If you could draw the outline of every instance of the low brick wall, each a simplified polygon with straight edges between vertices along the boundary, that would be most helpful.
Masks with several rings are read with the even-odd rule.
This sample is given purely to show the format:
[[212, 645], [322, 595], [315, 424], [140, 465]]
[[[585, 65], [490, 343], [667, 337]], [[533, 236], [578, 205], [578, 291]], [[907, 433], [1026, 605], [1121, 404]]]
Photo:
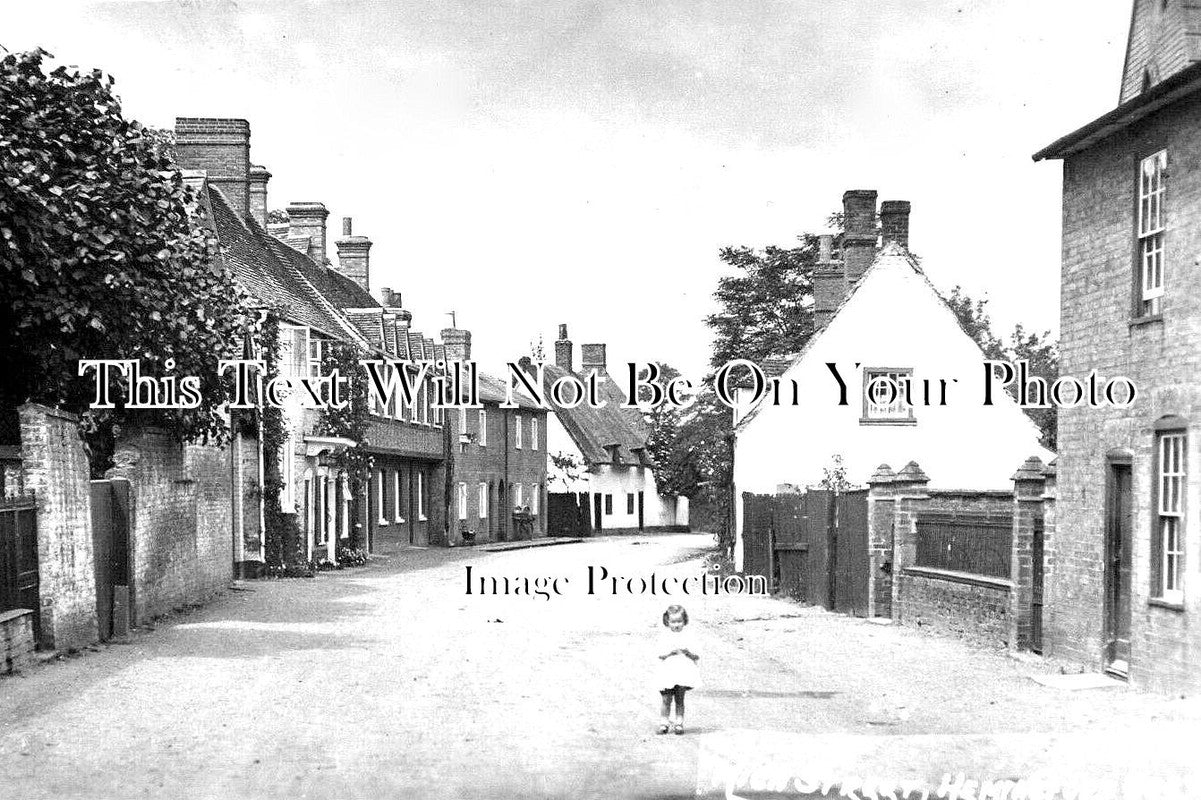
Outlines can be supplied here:
[[114, 466], [106, 476], [128, 479], [131, 493], [130, 545], [132, 553], [132, 598], [133, 623], [140, 624], [182, 606], [203, 602], [228, 585], [233, 578], [231, 541], [230, 450], [191, 445], [185, 447], [164, 431], [147, 430], [119, 442], [114, 455]]
[[903, 624], [971, 640], [981, 644], [1002, 647], [1006, 646], [1009, 628], [1009, 609], [1011, 586], [1008, 581], [996, 580], [975, 576], [910, 567], [903, 570], [897, 577], [899, 584], [897, 616]]
[[34, 611], [27, 609], [16, 609], [0, 613], [0, 673], [9, 674], [19, 672], [32, 664], [35, 645], [33, 627]]

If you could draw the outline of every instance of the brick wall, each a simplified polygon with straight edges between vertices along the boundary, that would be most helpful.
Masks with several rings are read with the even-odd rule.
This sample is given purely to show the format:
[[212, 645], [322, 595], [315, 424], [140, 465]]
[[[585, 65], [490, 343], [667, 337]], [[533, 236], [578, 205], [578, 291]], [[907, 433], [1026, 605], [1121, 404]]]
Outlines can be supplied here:
[[1009, 615], [1008, 610], [1010, 589], [1001, 582], [971, 582], [923, 575], [913, 570], [904, 570], [898, 577], [900, 588], [900, 601], [895, 618], [904, 624], [997, 646], [1005, 646], [1008, 635]]
[[26, 489], [36, 494], [38, 507], [38, 552], [40, 592], [40, 645], [47, 648], [66, 649], [93, 642], [98, 638], [96, 615], [96, 594], [92, 555], [91, 504], [88, 460], [78, 433], [78, 417], [37, 404], [26, 404], [19, 409], [21, 431], [23, 480]]
[[[1013, 488], [988, 491], [927, 490], [928, 478], [913, 461], [897, 474], [883, 464], [870, 479], [868, 519], [872, 573], [871, 598], [874, 615], [890, 614], [898, 623], [924, 628], [994, 646], [1029, 647], [1032, 627], [1032, 544], [1034, 528], [1043, 524], [1046, 507], [1054, 502], [1054, 494], [1044, 493], [1045, 471], [1039, 459], [1029, 459], [1015, 474]], [[1003, 523], [1012, 533], [1009, 577], [975, 575], [917, 564], [918, 522], [931, 515], [948, 521]], [[887, 562], [891, 570], [879, 568]]]
[[202, 602], [227, 586], [232, 577], [230, 478], [229, 450], [196, 445], [184, 446], [164, 431], [141, 430], [119, 442], [114, 455], [114, 466], [105, 476], [125, 478], [130, 483], [130, 547], [132, 555], [132, 599], [133, 623], [140, 624], [182, 606]]
[[[1063, 408], [1059, 416], [1058, 499], [1054, 534], [1047, 537], [1046, 653], [1097, 669], [1104, 668], [1106, 484], [1110, 461], [1121, 458], [1132, 463], [1133, 514], [1130, 678], [1137, 686], [1187, 691], [1201, 690], [1201, 629], [1194, 621], [1201, 612], [1200, 572], [1201, 534], [1201, 359], [1201, 272], [1195, 256], [1201, 247], [1201, 103], [1195, 95], [1180, 100], [1064, 161], [1061, 372], [1081, 377], [1096, 369], [1101, 376], [1128, 375], [1141, 391], [1132, 409]], [[1188, 441], [1185, 534], [1185, 597], [1183, 607], [1167, 608], [1152, 602], [1153, 471], [1156, 419], [1175, 414], [1187, 420]], [[1160, 319], [1134, 321], [1136, 173], [1140, 159], [1163, 148], [1168, 152], [1165, 206], [1165, 294]]]

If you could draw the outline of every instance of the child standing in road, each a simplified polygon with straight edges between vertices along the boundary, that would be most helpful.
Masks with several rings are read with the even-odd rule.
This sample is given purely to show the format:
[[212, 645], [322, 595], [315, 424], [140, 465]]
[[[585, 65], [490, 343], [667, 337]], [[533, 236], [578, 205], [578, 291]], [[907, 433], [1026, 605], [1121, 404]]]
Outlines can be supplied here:
[[[687, 612], [681, 605], [670, 605], [662, 615], [662, 624], [666, 630], [662, 631], [656, 647], [657, 662], [654, 673], [654, 682], [661, 695], [662, 703], [662, 722], [658, 729], [658, 734], [666, 734], [670, 730], [677, 734], [683, 734], [684, 706], [685, 692], [689, 689], [698, 687], [700, 683], [700, 673], [696, 663], [699, 659], [692, 638], [685, 630], [689, 620]], [[675, 717], [671, 714], [673, 701], [675, 705]]]

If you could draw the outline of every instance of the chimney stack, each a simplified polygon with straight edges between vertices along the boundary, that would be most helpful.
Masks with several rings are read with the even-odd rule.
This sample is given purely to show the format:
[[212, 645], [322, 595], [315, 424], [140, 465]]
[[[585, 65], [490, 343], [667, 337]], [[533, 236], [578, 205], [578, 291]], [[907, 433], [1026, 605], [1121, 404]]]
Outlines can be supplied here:
[[340, 272], [353, 280], [365, 291], [369, 291], [369, 252], [372, 246], [371, 240], [366, 237], [352, 235], [352, 217], [343, 217], [343, 237], [337, 240], [336, 245]]
[[911, 204], [907, 201], [882, 201], [880, 208], [882, 245], [886, 245], [890, 242], [895, 242], [908, 251], [909, 243], [909, 219]]
[[833, 258], [833, 235], [820, 235], [819, 240], [819, 257], [813, 274], [814, 312], [815, 330], [821, 330], [827, 325], [847, 293], [847, 282], [842, 263]]
[[606, 352], [606, 345], [602, 343], [600, 344], [583, 344], [581, 347], [581, 371], [585, 373], [595, 370], [598, 375], [607, 375]]
[[470, 331], [454, 328], [449, 328], [441, 330], [441, 338], [444, 345], [448, 362], [467, 362], [471, 360], [471, 335]]
[[568, 337], [567, 324], [559, 324], [559, 337], [554, 346], [555, 352], [555, 365], [569, 373], [573, 373], [573, 344]]
[[248, 194], [250, 210], [250, 214], [265, 232], [267, 229], [267, 184], [272, 175], [265, 167], [258, 165], [252, 165], [250, 169]]
[[177, 117], [175, 121], [175, 145], [176, 161], [181, 170], [200, 170], [206, 173], [208, 182], [219, 189], [228, 200], [232, 209], [241, 220], [250, 215], [250, 125], [245, 119]]
[[401, 294], [394, 292], [389, 287], [383, 287], [380, 291], [380, 299], [381, 305], [387, 308], [390, 307], [397, 308], [402, 306], [401, 298]]
[[328, 211], [322, 202], [298, 202], [287, 205], [287, 210], [290, 223], [289, 237], [303, 237], [309, 239], [308, 254], [318, 265], [324, 265], [326, 258], [326, 222]]
[[875, 259], [877, 249], [876, 210], [877, 191], [873, 190], [849, 190], [843, 195], [844, 219], [841, 253], [848, 287], [854, 285]]

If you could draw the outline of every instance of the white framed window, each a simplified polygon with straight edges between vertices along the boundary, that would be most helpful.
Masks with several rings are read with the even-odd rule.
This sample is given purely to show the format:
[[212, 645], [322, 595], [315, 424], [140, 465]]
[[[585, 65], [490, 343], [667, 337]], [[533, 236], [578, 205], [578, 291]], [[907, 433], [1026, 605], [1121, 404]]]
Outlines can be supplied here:
[[477, 441], [480, 446], [487, 446], [487, 417], [486, 412], [483, 408], [478, 411], [478, 426]]
[[515, 426], [515, 449], [522, 449], [523, 445], [523, 434], [522, 417], [518, 414], [514, 414]]
[[535, 417], [530, 418], [530, 433], [529, 437], [530, 441], [530, 449], [534, 450], [538, 450], [539, 428], [539, 420]]
[[307, 345], [308, 375], [312, 377], [316, 377], [321, 375], [321, 368], [325, 353], [325, 341], [312, 335], [310, 330]]
[[541, 485], [540, 484], [531, 487], [529, 507], [531, 514], [537, 515], [539, 512], [539, 505], [541, 490]]
[[627, 515], [631, 515], [635, 513], [635, 508], [636, 498], [634, 493], [627, 492], [627, 504], [626, 502], [627, 509]]
[[1138, 239], [1140, 298], [1139, 314], [1146, 316], [1160, 313], [1164, 287], [1164, 245], [1165, 235], [1164, 202], [1167, 154], [1165, 149], [1141, 160], [1139, 174]]
[[457, 489], [457, 497], [458, 519], [461, 521], [466, 521], [468, 514], [468, 495], [466, 483], [459, 483]]
[[317, 508], [318, 514], [316, 522], [317, 534], [317, 540], [319, 544], [326, 542], [328, 538], [329, 522], [329, 503], [328, 488], [329, 480], [327, 475], [319, 475], [317, 484], [318, 498]]
[[478, 487], [477, 499], [478, 505], [478, 518], [483, 520], [488, 518], [488, 485], [484, 482], [479, 482]]
[[524, 505], [524, 488], [522, 483], [516, 483], [513, 487], [513, 500], [514, 508], [518, 508]]
[[417, 496], [418, 516], [419, 520], [423, 521], [427, 520], [425, 506], [425, 488], [424, 471], [417, 471]]
[[864, 382], [862, 422], [907, 423], [914, 419], [912, 406], [906, 401], [907, 387], [913, 372], [911, 368], [868, 368], [863, 370]]
[[1183, 603], [1184, 511], [1184, 494], [1186, 487], [1186, 447], [1187, 439], [1185, 433], [1165, 433], [1158, 436], [1157, 459], [1157, 479], [1156, 549], [1159, 556], [1156, 595], [1166, 601], [1176, 603]]
[[376, 472], [377, 499], [378, 519], [378, 525], [385, 526], [389, 524], [386, 513], [386, 484], [384, 471], [381, 469]]
[[400, 468], [393, 471], [393, 521], [397, 523], [404, 523], [402, 511], [401, 498], [402, 474]]

